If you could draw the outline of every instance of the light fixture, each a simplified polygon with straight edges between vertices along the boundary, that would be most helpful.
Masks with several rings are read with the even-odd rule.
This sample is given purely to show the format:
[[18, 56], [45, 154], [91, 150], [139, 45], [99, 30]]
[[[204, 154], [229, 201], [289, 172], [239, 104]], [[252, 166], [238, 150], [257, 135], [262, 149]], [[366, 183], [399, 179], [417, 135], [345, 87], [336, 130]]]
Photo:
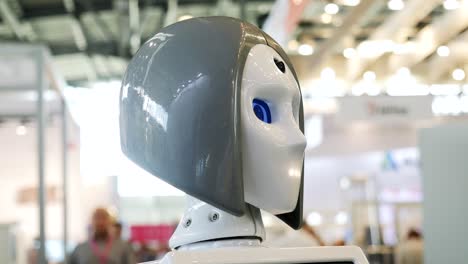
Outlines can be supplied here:
[[21, 124], [17, 126], [16, 129], [16, 133], [18, 136], [22, 136], [27, 134], [27, 130], [25, 125], [23, 124]]
[[[354, 96], [361, 96], [365, 94], [366, 89], [366, 85], [365, 85], [362, 83], [356, 83], [358, 84], [354, 84], [351, 89], [351, 94]], [[348, 181], [344, 181], [343, 178], [340, 182], [340, 187], [342, 183], [342, 181], [345, 185], [349, 183]], [[348, 188], [343, 188], [346, 189]]]
[[439, 56], [442, 57], [448, 57], [450, 54], [450, 49], [446, 46], [439, 46], [436, 51]]
[[350, 59], [356, 56], [357, 54], [356, 50], [353, 48], [345, 48], [343, 51], [343, 56], [348, 59]]
[[323, 13], [325, 14], [322, 14], [320, 18], [322, 22], [322, 23], [327, 24], [331, 23], [333, 19], [331, 15], [329, 14]]
[[329, 14], [330, 15], [334, 15], [338, 13], [340, 9], [338, 5], [334, 3], [329, 3], [325, 5], [324, 9], [325, 13]]
[[429, 85], [424, 84], [410, 83], [404, 80], [398, 80], [398, 79], [391, 83], [392, 84], [387, 84], [386, 89], [386, 93], [390, 96], [424, 96], [429, 95]]
[[372, 96], [376, 96], [380, 94], [381, 90], [379, 86], [374, 84], [373, 85], [369, 85], [366, 92], [368, 94], [366, 95]]
[[306, 223], [311, 226], [320, 226], [322, 223], [322, 216], [317, 212], [311, 212], [306, 218]]
[[338, 212], [335, 216], [334, 221], [335, 219], [335, 224], [340, 225], [346, 225], [348, 221], [348, 214], [347, 216], [346, 212], [340, 211], [342, 212]]
[[430, 93], [431, 94], [435, 96], [440, 96], [457, 95], [461, 93], [462, 88], [460, 85], [454, 84], [432, 84], [429, 89]]
[[382, 39], [384, 40], [367, 40], [360, 43], [357, 48], [357, 51], [360, 57], [367, 58], [377, 58], [388, 52], [392, 52], [394, 47], [394, 43], [392, 40], [386, 39]]
[[301, 44], [298, 49], [298, 53], [301, 55], [307, 56], [308, 55], [312, 55], [314, 51], [314, 50], [312, 46], [308, 44]]
[[360, 0], [344, 0], [342, 1], [343, 5], [348, 6], [356, 6], [360, 4]]
[[454, 10], [458, 8], [459, 8], [460, 4], [461, 3], [457, 0], [445, 0], [443, 4], [443, 7], [447, 10]]
[[394, 43], [393, 48], [393, 53], [397, 55], [401, 55], [410, 54], [414, 52], [416, 48], [416, 44], [412, 41], [409, 41], [405, 43]]
[[409, 68], [405, 67], [402, 67], [398, 69], [397, 74], [398, 76], [402, 77], [406, 76], [410, 76], [411, 74], [411, 70], [410, 72]]
[[376, 80], [376, 76], [375, 72], [371, 71], [366, 71], [363, 75], [363, 79], [368, 82], [372, 82]]
[[193, 18], [193, 16], [191, 15], [186, 14], [188, 15], [183, 15], [178, 18], [178, 21], [181, 21]]
[[294, 51], [298, 49], [299, 45], [298, 41], [294, 39], [293, 39], [289, 41], [288, 44], [288, 49], [292, 51]]
[[401, 0], [389, 0], [387, 3], [388, 8], [391, 10], [396, 11], [401, 10], [403, 9], [405, 5], [403, 1]]
[[452, 74], [452, 78], [457, 81], [463, 81], [461, 80], [465, 79], [466, 75], [464, 70], [459, 68], [458, 68], [454, 70], [453, 70]]
[[342, 97], [346, 95], [346, 87], [344, 83], [345, 82], [341, 82], [334, 80], [325, 80], [318, 79], [318, 81], [313, 81], [311, 82], [315, 84], [310, 87], [314, 87], [310, 90], [310, 95], [316, 98], [327, 98]]
[[322, 80], [327, 80], [327, 81], [335, 79], [336, 75], [335, 71], [331, 68], [329, 67], [327, 67], [322, 70], [320, 75]]

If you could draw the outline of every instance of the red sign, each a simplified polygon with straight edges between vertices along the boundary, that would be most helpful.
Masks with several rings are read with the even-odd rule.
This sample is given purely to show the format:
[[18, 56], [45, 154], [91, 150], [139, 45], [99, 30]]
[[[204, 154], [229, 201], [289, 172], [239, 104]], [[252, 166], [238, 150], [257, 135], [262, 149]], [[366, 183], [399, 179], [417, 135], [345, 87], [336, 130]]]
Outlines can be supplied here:
[[171, 225], [135, 225], [130, 227], [131, 234], [130, 239], [133, 242], [138, 242], [145, 243], [157, 241], [161, 243], [167, 243], [175, 230], [175, 226]]

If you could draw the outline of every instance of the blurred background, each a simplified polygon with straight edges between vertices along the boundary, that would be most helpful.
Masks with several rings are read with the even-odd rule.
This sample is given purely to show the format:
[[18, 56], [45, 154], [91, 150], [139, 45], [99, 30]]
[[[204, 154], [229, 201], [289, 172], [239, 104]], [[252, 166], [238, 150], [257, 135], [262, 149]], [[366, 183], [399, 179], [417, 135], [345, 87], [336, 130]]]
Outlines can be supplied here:
[[[280, 43], [289, 55], [298, 73], [304, 102], [306, 135], [304, 217], [307, 226], [302, 235], [311, 240], [310, 245], [359, 245], [373, 263], [395, 263], [406, 242], [424, 237], [425, 248], [412, 246], [429, 263], [466, 263], [468, 231], [463, 226], [468, 213], [465, 191], [468, 186], [468, 84], [465, 79], [468, 68], [468, 1], [456, 0], [92, 0], [0, 0], [0, 263], [41, 263], [33, 256], [44, 253], [50, 263], [63, 263], [78, 243], [86, 240], [90, 232], [90, 217], [95, 207], [106, 207], [116, 222], [122, 223], [122, 238], [130, 243], [135, 252], [158, 257], [167, 250], [167, 242], [184, 210], [185, 199], [182, 193], [145, 172], [124, 157], [120, 149], [118, 122], [118, 98], [121, 80], [129, 60], [139, 47], [162, 27], [192, 17], [220, 15], [242, 18], [262, 28]], [[264, 214], [264, 222], [267, 228], [267, 244], [289, 246], [298, 241], [287, 227], [271, 215]]]

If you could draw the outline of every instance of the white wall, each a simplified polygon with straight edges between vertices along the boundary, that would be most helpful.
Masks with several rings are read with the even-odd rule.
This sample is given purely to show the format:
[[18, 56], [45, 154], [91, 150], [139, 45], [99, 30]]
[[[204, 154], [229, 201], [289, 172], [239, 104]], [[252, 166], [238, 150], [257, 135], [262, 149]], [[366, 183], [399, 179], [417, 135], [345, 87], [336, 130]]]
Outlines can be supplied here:
[[422, 163], [424, 194], [424, 220], [425, 264], [452, 263], [466, 263], [468, 256], [468, 229], [466, 225], [468, 217], [467, 189], [468, 183], [468, 122], [456, 124], [446, 125], [422, 131], [420, 143]]
[[[20, 242], [19, 263], [24, 263], [24, 253], [32, 244], [33, 239], [38, 236], [38, 210], [37, 203], [21, 204], [17, 202], [18, 191], [24, 188], [37, 187], [37, 175], [36, 134], [35, 123], [27, 124], [27, 134], [23, 136], [16, 135], [17, 122], [8, 122], [0, 125], [0, 223], [18, 223], [18, 234]], [[69, 157], [69, 236], [74, 242], [86, 238], [86, 227], [91, 209], [98, 205], [109, 205], [111, 201], [111, 195], [108, 182], [104, 179], [92, 185], [84, 185], [80, 176], [79, 131], [76, 126], [71, 125], [69, 133], [70, 139], [68, 143]], [[46, 165], [46, 185], [54, 186], [61, 190], [62, 180], [62, 167], [60, 122], [57, 117], [49, 124], [46, 134], [46, 155], [45, 159]], [[59, 194], [58, 201], [47, 204], [46, 215], [46, 233], [47, 239], [62, 239], [63, 221], [61, 195]]]

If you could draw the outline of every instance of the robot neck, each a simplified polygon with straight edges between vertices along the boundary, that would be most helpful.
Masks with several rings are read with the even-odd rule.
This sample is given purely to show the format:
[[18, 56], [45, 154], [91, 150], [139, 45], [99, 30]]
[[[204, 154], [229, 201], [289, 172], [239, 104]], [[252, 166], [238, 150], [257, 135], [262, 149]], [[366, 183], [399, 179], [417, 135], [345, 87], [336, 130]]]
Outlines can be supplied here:
[[171, 248], [181, 250], [188, 250], [204, 248], [220, 247], [259, 246], [261, 241], [265, 240], [265, 232], [260, 210], [258, 208], [248, 205], [246, 214], [240, 217], [235, 216], [225, 212], [195, 198], [188, 196], [187, 200], [188, 202], [184, 215], [169, 242]]

